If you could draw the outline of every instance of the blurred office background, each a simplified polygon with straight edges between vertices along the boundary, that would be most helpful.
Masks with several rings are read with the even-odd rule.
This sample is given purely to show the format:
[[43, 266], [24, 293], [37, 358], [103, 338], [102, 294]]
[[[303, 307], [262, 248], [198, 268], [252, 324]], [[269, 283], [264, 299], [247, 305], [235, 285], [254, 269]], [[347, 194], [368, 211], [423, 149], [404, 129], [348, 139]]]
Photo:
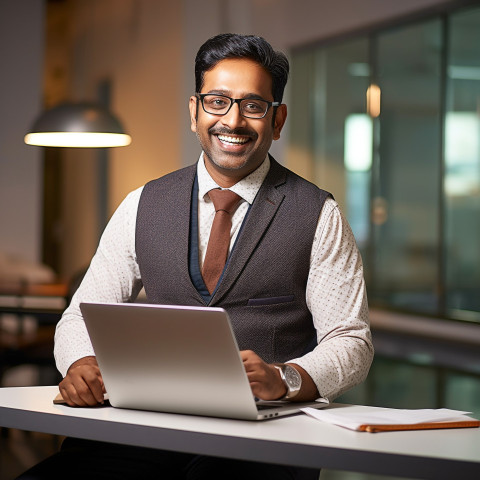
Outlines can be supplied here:
[[[281, 163], [334, 194], [353, 229], [364, 260], [374, 338], [377, 354], [368, 380], [338, 401], [402, 408], [449, 408], [470, 410], [480, 418], [480, 1], [408, 0], [120, 0], [0, 0], [0, 284], [67, 283], [88, 264], [107, 220], [127, 193], [149, 180], [196, 161], [199, 154], [197, 141], [189, 126], [187, 100], [194, 91], [193, 63], [197, 49], [209, 36], [226, 31], [261, 35], [290, 56], [292, 71], [285, 98], [290, 115], [282, 138], [271, 151]], [[111, 149], [62, 149], [26, 146], [22, 138], [41, 111], [65, 101], [96, 101], [119, 115], [133, 140], [131, 146]], [[58, 438], [12, 431], [0, 449], [8, 454], [10, 470], [0, 468], [1, 479], [30, 465], [56, 447]], [[37, 373], [40, 366], [32, 360], [2, 370], [2, 386], [54, 381], [55, 377]], [[381, 477], [324, 470], [321, 479], [377, 479]], [[0, 327], [11, 329], [12, 315], [0, 315]], [[0, 356], [13, 346], [0, 344]], [[47, 359], [41, 368], [52, 368]]]

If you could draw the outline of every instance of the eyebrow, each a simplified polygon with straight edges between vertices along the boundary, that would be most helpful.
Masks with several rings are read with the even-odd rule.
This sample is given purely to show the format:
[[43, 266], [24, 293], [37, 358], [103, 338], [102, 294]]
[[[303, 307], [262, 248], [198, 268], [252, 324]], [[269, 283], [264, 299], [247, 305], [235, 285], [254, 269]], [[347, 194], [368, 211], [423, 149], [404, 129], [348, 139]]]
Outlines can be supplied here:
[[[234, 98], [230, 96], [232, 95], [231, 91], [225, 90], [214, 90], [216, 89], [206, 92], [209, 94], [215, 94], [227, 96], [231, 98]], [[239, 98], [246, 99], [254, 99], [267, 101], [266, 99], [261, 96], [257, 94], [253, 93], [249, 93], [244, 96]]]

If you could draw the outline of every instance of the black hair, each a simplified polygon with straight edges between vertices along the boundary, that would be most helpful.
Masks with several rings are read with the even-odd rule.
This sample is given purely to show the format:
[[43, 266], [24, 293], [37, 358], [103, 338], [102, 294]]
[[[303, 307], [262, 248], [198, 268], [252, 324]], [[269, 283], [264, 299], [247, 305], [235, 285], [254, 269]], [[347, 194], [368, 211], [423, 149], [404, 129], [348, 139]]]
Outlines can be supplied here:
[[275, 51], [269, 43], [261, 37], [252, 35], [244, 35], [227, 33], [215, 36], [206, 41], [199, 49], [195, 61], [195, 84], [196, 92], [201, 92], [203, 85], [205, 73], [216, 66], [221, 60], [235, 58], [246, 58], [254, 61], [262, 66], [272, 76], [272, 93], [274, 101], [281, 102], [283, 97], [284, 90], [288, 79], [289, 69], [289, 63], [285, 55], [281, 52]]

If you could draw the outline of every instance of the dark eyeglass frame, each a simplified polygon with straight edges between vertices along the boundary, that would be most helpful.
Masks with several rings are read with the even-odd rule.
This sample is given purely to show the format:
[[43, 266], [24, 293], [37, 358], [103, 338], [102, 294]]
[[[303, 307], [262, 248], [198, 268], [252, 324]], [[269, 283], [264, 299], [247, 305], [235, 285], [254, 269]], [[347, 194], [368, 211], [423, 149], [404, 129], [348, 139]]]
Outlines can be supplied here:
[[[253, 119], [260, 119], [264, 118], [267, 114], [271, 107], [277, 107], [282, 104], [279, 102], [273, 102], [266, 100], [262, 98], [253, 98], [249, 97], [236, 99], [223, 94], [207, 93], [198, 93], [198, 92], [194, 94], [199, 99], [205, 113], [218, 116], [223, 116], [227, 114], [235, 103], [238, 103], [240, 115], [246, 118]], [[230, 105], [225, 112], [221, 113], [217, 113], [211, 112], [206, 110], [204, 103], [204, 98], [207, 96], [212, 96], [224, 98], [230, 100]], [[243, 101], [247, 101], [250, 100], [259, 100], [267, 104], [267, 108], [262, 116], [252, 116], [246, 115], [242, 113], [241, 102]]]

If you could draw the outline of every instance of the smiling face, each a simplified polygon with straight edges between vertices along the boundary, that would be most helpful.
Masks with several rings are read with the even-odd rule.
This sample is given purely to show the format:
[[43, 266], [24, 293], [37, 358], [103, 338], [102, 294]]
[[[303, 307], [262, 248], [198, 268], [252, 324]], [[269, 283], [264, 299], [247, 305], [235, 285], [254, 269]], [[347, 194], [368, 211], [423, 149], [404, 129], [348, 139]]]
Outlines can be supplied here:
[[[209, 114], [204, 111], [198, 98], [192, 95], [189, 103], [192, 131], [196, 133], [204, 153], [205, 166], [212, 177], [221, 187], [228, 187], [233, 185], [256, 169], [264, 161], [273, 140], [278, 139], [286, 118], [286, 105], [278, 106], [274, 121], [271, 121], [275, 109], [271, 107], [263, 119], [252, 119], [241, 116], [238, 104], [234, 104], [226, 115], [220, 116]], [[249, 59], [227, 59], [219, 62], [216, 66], [205, 73], [202, 91], [197, 93], [213, 93], [226, 95], [232, 98], [260, 97], [265, 100], [273, 101], [271, 76], [262, 66]]]

